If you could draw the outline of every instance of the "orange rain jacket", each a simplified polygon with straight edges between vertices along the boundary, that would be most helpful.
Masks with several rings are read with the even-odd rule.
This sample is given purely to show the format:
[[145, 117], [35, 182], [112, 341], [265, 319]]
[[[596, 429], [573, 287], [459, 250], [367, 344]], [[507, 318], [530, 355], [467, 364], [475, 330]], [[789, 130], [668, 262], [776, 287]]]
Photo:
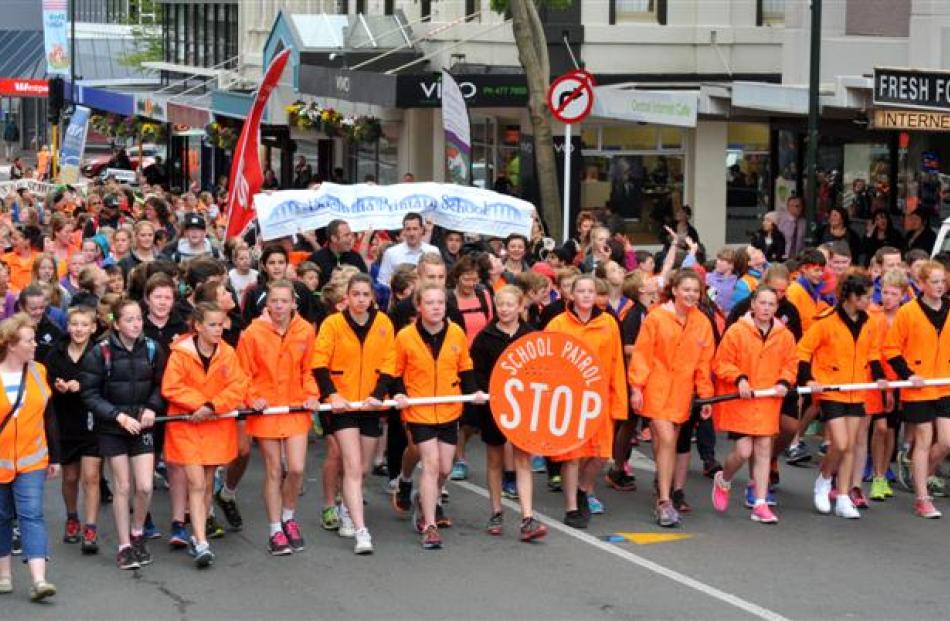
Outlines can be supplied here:
[[628, 407], [628, 394], [624, 374], [625, 369], [621, 335], [617, 327], [616, 319], [608, 313], [595, 308], [587, 323], [583, 323], [572, 310], [567, 310], [554, 317], [545, 328], [545, 332], [556, 332], [565, 334], [575, 339], [584, 345], [598, 362], [607, 381], [606, 415], [602, 414], [598, 417], [597, 427], [590, 441], [569, 452], [551, 458], [557, 461], [566, 461], [589, 457], [609, 458], [612, 454], [614, 434], [614, 420], [626, 420]]
[[[865, 383], [885, 377], [880, 362], [880, 343], [875, 340], [875, 332], [866, 312], [858, 312], [858, 322], [850, 328], [845, 319], [846, 315], [839, 305], [821, 312], [798, 344], [799, 370], [799, 381], [803, 383], [813, 380], [822, 385], [853, 383]], [[814, 399], [849, 404], [863, 404], [866, 395], [861, 392], [831, 392], [814, 395]]]
[[58, 461], [58, 453], [54, 452], [57, 447], [55, 440], [48, 442], [47, 429], [54, 430], [55, 424], [47, 425], [54, 420], [46, 415], [48, 402], [51, 395], [47, 382], [45, 366], [31, 361], [24, 378], [25, 383], [20, 407], [14, 415], [10, 411], [13, 405], [4, 392], [0, 390], [0, 421], [4, 421], [8, 416], [14, 416], [5, 426], [0, 436], [0, 484], [12, 483], [17, 475], [45, 469], [50, 462], [50, 453], [54, 451], [52, 462]]
[[[794, 336], [781, 322], [775, 319], [769, 331], [764, 337], [755, 325], [751, 314], [747, 314], [726, 331], [716, 353], [713, 364], [718, 394], [734, 393], [739, 380], [745, 377], [753, 390], [769, 389], [780, 383], [789, 388], [793, 386], [797, 375], [798, 361]], [[717, 405], [714, 411], [714, 420], [717, 429], [752, 436], [772, 436], [778, 434], [782, 397], [730, 401]]]
[[[257, 319], [242, 333], [237, 349], [237, 354], [241, 367], [249, 379], [246, 400], [249, 404], [260, 398], [265, 399], [270, 407], [278, 406], [299, 405], [309, 398], [317, 398], [319, 393], [311, 368], [315, 338], [314, 327], [295, 313], [283, 337], [266, 314]], [[307, 434], [311, 426], [312, 416], [308, 413], [272, 416], [252, 416], [247, 419], [247, 433], [255, 438], [280, 439], [294, 435]]]
[[[883, 356], [891, 365], [897, 375], [905, 379], [915, 374], [925, 379], [950, 377], [950, 314], [939, 333], [928, 318], [922, 306], [924, 302], [919, 298], [903, 305], [898, 311], [887, 333], [883, 348]], [[950, 394], [950, 387], [926, 387], [918, 389], [901, 389], [901, 400], [905, 402], [932, 401]]]
[[[887, 320], [882, 308], [872, 304], [868, 311], [871, 328], [874, 334], [873, 341], [882, 345], [881, 356], [881, 362], [887, 380], [896, 380], [897, 376], [884, 357], [883, 352], [883, 346], [889, 327]], [[865, 410], [868, 415], [875, 415], [884, 413], [884, 406], [883, 391], [866, 391], [865, 396]]]
[[[173, 342], [162, 382], [162, 394], [168, 400], [168, 416], [189, 415], [207, 403], [216, 414], [222, 414], [242, 406], [249, 380], [240, 365], [234, 349], [223, 341], [218, 345], [207, 372], [198, 354], [194, 338], [191, 334], [185, 334]], [[166, 427], [164, 452], [166, 461], [177, 464], [223, 465], [235, 458], [238, 451], [237, 424], [235, 419], [211, 419], [200, 423], [182, 422], [171, 422]]]
[[[401, 378], [406, 396], [411, 398], [456, 395], [462, 394], [462, 373], [470, 375], [474, 386], [473, 364], [470, 355], [465, 331], [453, 322], [445, 320], [445, 334], [443, 343], [436, 359], [419, 331], [426, 330], [418, 321], [403, 328], [396, 337], [395, 348], [395, 375]], [[430, 425], [449, 423], [458, 419], [463, 411], [463, 403], [407, 407], [402, 413], [403, 422]]]
[[811, 296], [799, 282], [796, 280], [789, 285], [786, 293], [786, 297], [795, 307], [798, 311], [801, 320], [803, 335], [808, 330], [818, 315], [829, 308], [828, 303], [823, 300], [814, 300]]
[[709, 398], [715, 393], [711, 375], [711, 363], [716, 350], [711, 322], [697, 307], [689, 310], [684, 324], [679, 322], [671, 301], [651, 310], [644, 320], [633, 350], [628, 377], [631, 386], [640, 388], [643, 392], [644, 402], [642, 413], [644, 417], [670, 421], [679, 424], [688, 420], [694, 391], [701, 398]]
[[[363, 400], [373, 394], [382, 376], [392, 377], [395, 373], [395, 340], [393, 324], [384, 313], [372, 311], [369, 319], [365, 340], [361, 341], [350, 322], [348, 311], [343, 311], [330, 316], [322, 323], [315, 345], [311, 364], [317, 374], [321, 395], [325, 399], [334, 392], [338, 392], [348, 402]], [[378, 399], [382, 395], [374, 394]]]

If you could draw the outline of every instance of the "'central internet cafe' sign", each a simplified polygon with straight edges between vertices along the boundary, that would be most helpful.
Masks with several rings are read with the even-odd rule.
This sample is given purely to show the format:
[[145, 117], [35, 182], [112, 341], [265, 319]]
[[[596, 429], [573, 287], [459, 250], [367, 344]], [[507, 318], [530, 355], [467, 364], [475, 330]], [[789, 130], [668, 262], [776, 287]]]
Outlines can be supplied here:
[[938, 71], [884, 68], [875, 68], [874, 75], [873, 103], [877, 106], [897, 107], [941, 110], [950, 111], [950, 71]]

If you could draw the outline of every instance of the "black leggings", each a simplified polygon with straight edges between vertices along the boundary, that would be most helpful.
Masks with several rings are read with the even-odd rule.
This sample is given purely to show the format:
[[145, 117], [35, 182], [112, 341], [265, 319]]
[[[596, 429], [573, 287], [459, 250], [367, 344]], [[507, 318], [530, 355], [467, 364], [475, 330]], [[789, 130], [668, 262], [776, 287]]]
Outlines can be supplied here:
[[387, 467], [390, 479], [394, 479], [400, 475], [403, 454], [408, 445], [408, 441], [407, 434], [402, 422], [400, 411], [394, 408], [389, 410], [387, 416], [388, 424], [386, 450]]
[[691, 441], [695, 429], [697, 439], [697, 451], [701, 458], [705, 462], [715, 461], [715, 433], [712, 419], [702, 419], [699, 407], [693, 407], [689, 419], [680, 426], [677, 442], [677, 454], [688, 454], [691, 449]]

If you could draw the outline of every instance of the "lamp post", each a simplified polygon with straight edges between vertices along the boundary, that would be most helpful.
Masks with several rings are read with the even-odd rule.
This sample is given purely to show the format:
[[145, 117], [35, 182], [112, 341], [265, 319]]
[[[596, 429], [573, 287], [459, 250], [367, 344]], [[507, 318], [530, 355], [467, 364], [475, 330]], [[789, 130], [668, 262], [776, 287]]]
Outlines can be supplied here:
[[816, 172], [817, 164], [818, 138], [820, 73], [821, 22], [822, 0], [810, 0], [811, 14], [809, 96], [808, 139], [806, 160], [807, 182], [807, 196], [805, 217], [807, 225], [806, 238], [808, 245], [815, 245], [817, 234], [816, 216], [817, 210], [817, 176]]

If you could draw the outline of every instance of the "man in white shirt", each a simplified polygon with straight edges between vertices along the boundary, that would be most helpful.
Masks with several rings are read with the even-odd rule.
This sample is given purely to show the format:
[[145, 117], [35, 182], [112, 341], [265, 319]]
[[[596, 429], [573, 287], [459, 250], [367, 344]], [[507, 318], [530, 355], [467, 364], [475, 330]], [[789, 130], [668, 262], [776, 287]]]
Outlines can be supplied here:
[[422, 216], [417, 213], [407, 213], [402, 222], [401, 242], [392, 246], [386, 250], [382, 258], [377, 279], [379, 283], [389, 286], [394, 269], [401, 264], [409, 264], [416, 265], [422, 255], [428, 253], [440, 253], [437, 248], [423, 241], [425, 230], [424, 222]]

